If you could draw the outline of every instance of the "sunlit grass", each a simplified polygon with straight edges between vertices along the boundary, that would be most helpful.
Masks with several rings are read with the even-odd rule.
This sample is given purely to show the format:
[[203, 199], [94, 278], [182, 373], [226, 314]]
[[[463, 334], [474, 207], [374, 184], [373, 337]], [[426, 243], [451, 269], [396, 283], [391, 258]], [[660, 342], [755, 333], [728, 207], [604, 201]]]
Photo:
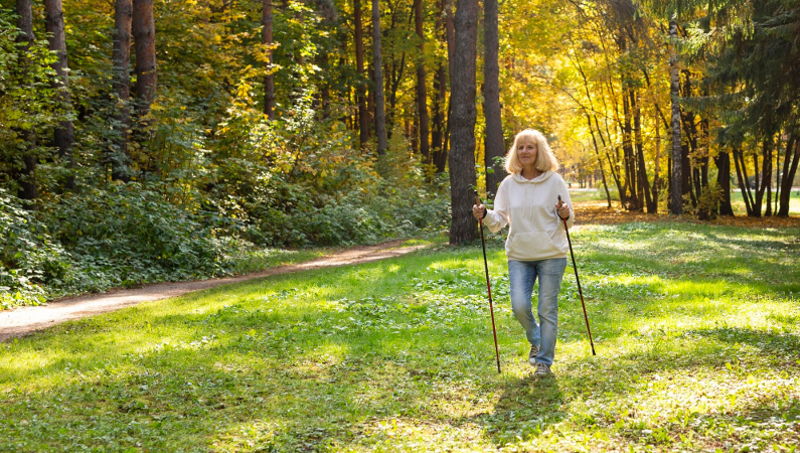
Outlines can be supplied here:
[[[574, 188], [570, 190], [570, 197], [573, 202], [606, 201], [606, 194], [601, 185], [599, 188], [588, 188], [586, 189]], [[741, 193], [739, 190], [731, 190], [731, 204], [735, 215], [740, 216], [746, 215], [746, 206]], [[791, 193], [789, 208], [789, 216], [800, 216], [800, 190], [795, 188]], [[619, 197], [616, 190], [610, 189], [612, 202], [615, 207], [619, 205]], [[766, 210], [766, 195], [762, 206], [762, 210]], [[664, 212], [664, 206], [660, 210]], [[773, 197], [773, 208], [775, 202]]]
[[[732, 206], [736, 215], [746, 215], [746, 206], [741, 191], [736, 190], [731, 192], [731, 200]], [[791, 193], [790, 201], [789, 216], [795, 216], [800, 215], [800, 191], [796, 187]], [[765, 193], [763, 203], [766, 204], [766, 195]], [[775, 202], [773, 197], [773, 209], [775, 206]]]
[[751, 229], [678, 223], [633, 223], [610, 226], [580, 226], [572, 236], [598, 356], [591, 357], [572, 268], [567, 269], [560, 301], [560, 326], [554, 379], [535, 380], [525, 359], [528, 347], [509, 307], [505, 257], [500, 236], [489, 237], [489, 255], [503, 374], [496, 373], [479, 244], [458, 249], [441, 246], [409, 256], [355, 266], [277, 276], [150, 303], [86, 320], [60, 325], [36, 335], [0, 345], [0, 451], [326, 451], [369, 451], [492, 450], [523, 451], [676, 450], [789, 451], [800, 442], [800, 282], [798, 229]]

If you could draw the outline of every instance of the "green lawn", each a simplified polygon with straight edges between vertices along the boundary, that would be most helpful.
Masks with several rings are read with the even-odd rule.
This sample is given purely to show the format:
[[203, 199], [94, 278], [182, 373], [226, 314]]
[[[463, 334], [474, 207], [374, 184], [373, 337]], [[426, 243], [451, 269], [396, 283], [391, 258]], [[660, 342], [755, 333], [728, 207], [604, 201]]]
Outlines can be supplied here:
[[[746, 215], [746, 207], [741, 191], [733, 191], [731, 194], [731, 202], [735, 215]], [[795, 189], [791, 192], [789, 206], [789, 216], [800, 216], [800, 190]], [[766, 194], [763, 203], [766, 204]], [[773, 199], [773, 209], [775, 206], [775, 202]], [[766, 210], [766, 207], [762, 208]]]
[[[577, 189], [575, 188], [570, 191], [571, 200], [575, 202], [596, 201], [606, 201], [606, 196], [603, 187], [591, 189]], [[731, 192], [731, 203], [736, 216], [746, 216], [746, 206], [740, 191], [735, 190]], [[789, 207], [790, 205], [789, 216], [800, 216], [800, 190], [795, 189], [791, 193]], [[616, 190], [611, 190], [612, 201], [615, 206], [619, 204]], [[765, 198], [763, 203], [767, 203]], [[661, 208], [663, 213], [663, 205]]]
[[60, 325], [37, 335], [0, 345], [0, 451], [427, 451], [431, 450], [578, 451], [794, 451], [800, 440], [800, 231], [793, 229], [754, 229], [675, 223], [577, 227], [573, 235], [598, 355], [591, 357], [570, 267], [562, 293], [555, 377], [536, 380], [524, 359], [528, 348], [508, 305], [508, 279], [500, 240], [492, 240], [490, 253], [503, 374], [496, 373], [479, 246], [460, 248], [439, 247], [400, 258], [348, 267], [272, 277], [139, 306], [87, 320]]

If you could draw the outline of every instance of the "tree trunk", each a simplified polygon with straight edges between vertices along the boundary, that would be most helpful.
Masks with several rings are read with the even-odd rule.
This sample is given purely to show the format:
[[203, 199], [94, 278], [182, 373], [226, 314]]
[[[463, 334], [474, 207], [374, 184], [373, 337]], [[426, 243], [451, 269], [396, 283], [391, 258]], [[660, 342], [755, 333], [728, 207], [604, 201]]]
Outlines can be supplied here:
[[424, 162], [431, 161], [429, 141], [429, 122], [427, 106], [426, 73], [424, 64], [425, 46], [425, 39], [423, 25], [424, 10], [423, 5], [423, 0], [415, 0], [414, 5], [415, 29], [419, 42], [418, 46], [419, 54], [416, 59], [416, 73], [417, 83], [416, 87], [418, 128], [419, 150]]
[[677, 31], [677, 21], [673, 18], [669, 24], [669, 34], [671, 43], [670, 50], [670, 88], [672, 119], [671, 117], [672, 139], [672, 165], [670, 177], [670, 189], [669, 210], [671, 214], [680, 215], [683, 211], [683, 206], [682, 197], [683, 193], [682, 186], [682, 152], [680, 132], [681, 128], [680, 120], [679, 91], [679, 75], [678, 58], [676, 49]]
[[442, 173], [445, 169], [447, 158], [446, 150], [444, 145], [445, 131], [445, 111], [447, 84], [447, 75], [445, 67], [443, 63], [439, 61], [434, 75], [432, 108], [433, 112], [431, 138], [432, 160], [436, 173]]
[[[771, 171], [771, 155], [773, 144], [773, 137], [765, 137], [762, 143], [762, 155], [761, 170], [759, 174], [758, 157], [755, 153], [753, 156], [756, 179], [756, 199], [755, 208], [759, 214], [757, 217], [761, 217], [761, 212], [762, 206], [765, 200], [764, 196], [768, 187], [771, 183], [770, 179]], [[767, 203], [766, 215], [769, 215], [769, 204]]]
[[501, 107], [499, 95], [499, 66], [498, 57], [499, 47], [498, 24], [498, 0], [484, 0], [484, 44], [485, 48], [484, 67], [484, 82], [483, 86], [485, 127], [485, 148], [486, 190], [488, 198], [493, 199], [500, 183], [504, 177], [505, 173], [501, 159], [505, 153], [501, 117]]
[[[57, 54], [57, 59], [53, 65], [61, 84], [59, 94], [61, 103], [67, 111], [71, 110], [71, 98], [69, 90], [67, 52], [65, 38], [65, 30], [62, 4], [62, 0], [45, 0], [46, 22], [46, 28], [48, 35], [49, 49]], [[72, 147], [74, 140], [74, 130], [72, 121], [67, 119], [61, 122], [54, 131], [54, 144], [59, 150], [60, 156], [66, 160], [70, 170], [74, 169], [74, 161], [72, 153]], [[75, 185], [74, 174], [69, 174], [66, 183], [67, 188], [72, 189]]]
[[382, 66], [381, 34], [379, 0], [372, 0], [373, 45], [373, 64], [374, 78], [373, 82], [375, 98], [375, 127], [377, 139], [377, 151], [378, 155], [383, 155], [387, 148], [387, 138], [385, 108]]
[[151, 104], [156, 94], [157, 76], [155, 30], [153, 14], [153, 0], [133, 0], [132, 33], [133, 33], [136, 62], [135, 68], [136, 82], [134, 88], [136, 115], [139, 120], [149, 113]]
[[634, 118], [634, 136], [636, 152], [638, 178], [638, 197], [641, 203], [643, 197], [648, 213], [657, 213], [656, 202], [652, 197], [650, 183], [647, 175], [644, 154], [644, 146], [641, 129], [641, 111], [639, 104], [638, 97], [635, 90], [631, 88], [630, 97]]
[[[658, 203], [661, 181], [661, 172], [660, 168], [661, 154], [661, 133], [658, 115], [660, 111], [657, 111], [654, 118], [655, 134], [654, 139], [655, 143], [654, 150], [655, 148], [655, 153], [653, 161], [654, 167], [653, 183], [651, 188], [653, 204], [655, 209], [652, 213], [657, 213], [659, 203]], [[656, 103], [656, 109], [658, 110], [658, 107]]]
[[630, 211], [642, 211], [642, 205], [641, 200], [637, 192], [638, 184], [638, 175], [636, 169], [636, 159], [635, 152], [633, 148], [633, 141], [632, 137], [633, 129], [631, 122], [632, 118], [630, 99], [631, 88], [623, 86], [626, 84], [623, 79], [622, 99], [623, 111], [623, 122], [621, 125], [623, 139], [622, 144], [624, 158], [625, 176], [625, 186], [629, 193], [627, 197], [628, 202], [623, 206]]
[[107, 160], [110, 165], [112, 180], [119, 180], [128, 181], [130, 177], [128, 146], [129, 134], [131, 126], [130, 121], [130, 54], [132, 19], [132, 0], [115, 0], [115, 27], [112, 58], [113, 70], [113, 82], [114, 90], [117, 96], [116, 117], [119, 129], [115, 135], [115, 141], [116, 149], [110, 152]]
[[450, 153], [451, 210], [452, 214], [450, 233], [450, 244], [459, 244], [475, 239], [477, 235], [476, 223], [471, 213], [471, 209], [476, 178], [474, 166], [475, 136], [474, 132], [476, 117], [475, 99], [476, 93], [476, 75], [478, 4], [477, 0], [458, 0], [455, 17], [455, 37], [454, 60], [452, 64], [451, 80], [452, 94], [451, 137], [452, 149]]
[[272, 0], [262, 0], [262, 43], [267, 54], [267, 58], [265, 63], [267, 72], [264, 79], [264, 107], [263, 111], [270, 120], [274, 120], [275, 97], [274, 84], [274, 77], [272, 65], [273, 24]]
[[737, 174], [737, 178], [738, 182], [746, 208], [747, 215], [751, 217], [760, 217], [760, 209], [757, 213], [755, 207], [755, 202], [753, 198], [749, 184], [749, 179], [747, 174], [747, 170], [743, 153], [741, 149], [734, 148], [732, 152], [734, 158], [734, 162]]
[[362, 79], [366, 78], [364, 75], [364, 56], [363, 33], [363, 28], [361, 12], [361, 0], [353, 0], [355, 29], [355, 34], [356, 70], [359, 77], [359, 80], [356, 86], [356, 96], [358, 108], [359, 141], [362, 148], [369, 139], [369, 124], [368, 111], [366, 103], [366, 99], [365, 86]]
[[775, 183], [774, 204], [773, 211], [774, 215], [778, 216], [779, 205], [778, 207], [781, 190], [782, 183], [781, 182], [781, 177], [783, 173], [781, 170], [781, 160], [780, 162], [781, 154], [780, 149], [781, 141], [780, 137], [784, 134], [779, 134], [778, 146], [776, 146], [775, 159]]
[[717, 181], [717, 186], [721, 192], [722, 198], [719, 205], [719, 214], [725, 216], [733, 216], [734, 214], [732, 209], [730, 191], [731, 193], [730, 174], [730, 157], [728, 152], [721, 149], [714, 160], [718, 170]]
[[[574, 63], [582, 78], [584, 90], [589, 104], [589, 109], [583, 109], [587, 123], [592, 139], [593, 146], [597, 159], [607, 200], [607, 207], [609, 210], [612, 206], [610, 193], [608, 187], [602, 159], [599, 149], [594, 129], [592, 125], [592, 117], [589, 113], [591, 109], [597, 129], [597, 134], [599, 135], [604, 147], [606, 146], [594, 109], [593, 100], [589, 86], [588, 79], [578, 59], [574, 59]], [[613, 166], [611, 170], [613, 171]]]
[[389, 95], [389, 106], [386, 117], [387, 131], [387, 136], [390, 140], [394, 129], [397, 98], [400, 82], [403, 80], [403, 76], [406, 65], [405, 64], [406, 52], [402, 52], [401, 57], [399, 62], [394, 61], [392, 62], [390, 75], [387, 79], [386, 84]]
[[[24, 142], [27, 148], [23, 153], [23, 168], [18, 179], [19, 187], [20, 185], [19, 196], [23, 199], [32, 200], [38, 197], [38, 192], [35, 181], [35, 173], [37, 160], [34, 154], [35, 144], [35, 137], [27, 130], [20, 130], [18, 133]], [[32, 6], [31, 0], [17, 0], [16, 5], [16, 11], [18, 15], [18, 26], [21, 32], [17, 38], [17, 42], [21, 43], [19, 67], [22, 72], [25, 72], [29, 66], [26, 53], [35, 39], [33, 29]]]
[[780, 196], [780, 203], [777, 215], [783, 217], [788, 217], [789, 212], [792, 183], [794, 180], [800, 159], [800, 140], [798, 140], [797, 134], [793, 132], [787, 141], [784, 158], [783, 167]]
[[446, 43], [448, 51], [448, 58], [444, 60], [439, 60], [434, 78], [434, 88], [433, 109], [434, 113], [432, 134], [433, 162], [437, 174], [443, 173], [446, 168], [448, 157], [448, 139], [450, 103], [447, 96], [448, 88], [448, 70], [453, 46], [451, 34], [449, 32], [449, 25], [452, 21], [451, 14], [451, 0], [441, 0], [440, 24], [441, 40]]
[[[697, 138], [696, 115], [693, 111], [685, 110], [681, 114], [681, 118], [684, 136], [682, 151], [682, 190], [684, 194], [688, 194], [693, 207], [698, 207], [698, 198], [702, 190], [702, 186], [700, 182], [700, 176], [697, 166], [692, 164], [699, 156], [699, 152]], [[688, 99], [692, 97], [691, 73], [687, 69], [680, 72], [685, 75], [683, 86], [683, 98]]]
[[592, 139], [593, 146], [594, 148], [601, 174], [603, 186], [606, 194], [607, 202], [607, 208], [609, 209], [612, 207], [610, 193], [608, 189], [606, 178], [601, 156], [599, 150], [593, 127], [592, 126], [592, 122], [589, 114], [585, 113], [587, 123]]

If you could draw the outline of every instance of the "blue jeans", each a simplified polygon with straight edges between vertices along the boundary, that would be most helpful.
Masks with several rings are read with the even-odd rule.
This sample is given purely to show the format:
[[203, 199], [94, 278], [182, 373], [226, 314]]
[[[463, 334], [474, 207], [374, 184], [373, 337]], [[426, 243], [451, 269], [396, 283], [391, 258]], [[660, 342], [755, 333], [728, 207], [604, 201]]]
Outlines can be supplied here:
[[[539, 347], [539, 352], [535, 360], [549, 365], [553, 364], [557, 332], [558, 316], [558, 295], [562, 278], [566, 267], [566, 258], [556, 258], [537, 261], [524, 261], [508, 260], [509, 269], [510, 291], [513, 313], [524, 329], [528, 340], [531, 344]], [[539, 325], [532, 313], [532, 300], [533, 286], [538, 276], [539, 281], [538, 294], [538, 309]]]

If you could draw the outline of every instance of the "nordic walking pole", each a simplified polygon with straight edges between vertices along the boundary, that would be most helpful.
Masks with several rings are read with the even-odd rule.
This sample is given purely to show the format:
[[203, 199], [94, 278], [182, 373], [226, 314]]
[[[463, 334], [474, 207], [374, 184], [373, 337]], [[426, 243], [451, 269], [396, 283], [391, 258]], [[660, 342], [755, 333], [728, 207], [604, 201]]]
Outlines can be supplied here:
[[[590, 342], [592, 353], [592, 355], [596, 355], [591, 332], [588, 317], [582, 292], [573, 250], [566, 220], [562, 218], [563, 223], [568, 241], [571, 256], [579, 294], [584, 316], [587, 331]], [[560, 194], [558, 197], [559, 205], [561, 205], [562, 201]]]
[[[491, 289], [488, 267], [485, 244], [482, 219], [478, 220], [480, 232], [483, 255], [485, 272], [488, 298], [489, 302], [493, 334], [496, 356], [497, 372], [501, 373], [499, 353], [493, 308]], [[482, 203], [478, 194], [477, 191], [474, 191], [475, 201], [477, 205], [481, 205]]]

